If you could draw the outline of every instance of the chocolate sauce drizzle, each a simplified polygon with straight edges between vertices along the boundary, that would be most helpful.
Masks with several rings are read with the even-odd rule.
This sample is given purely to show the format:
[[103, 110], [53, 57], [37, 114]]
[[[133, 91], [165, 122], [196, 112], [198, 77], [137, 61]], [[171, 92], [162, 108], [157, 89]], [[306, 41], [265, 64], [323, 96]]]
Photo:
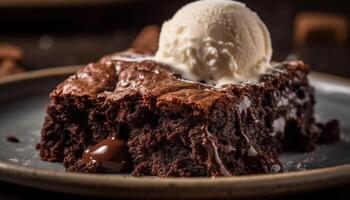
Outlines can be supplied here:
[[204, 130], [205, 128], [206, 137], [204, 142], [203, 140], [203, 146], [207, 152], [208, 158], [207, 160], [209, 164], [210, 163], [214, 161], [213, 160], [219, 165], [219, 172], [224, 176], [232, 176], [231, 172], [228, 170], [227, 169], [225, 165], [222, 161], [219, 155], [217, 146], [215, 140], [216, 140], [215, 136], [210, 133], [207, 126], [203, 126]]

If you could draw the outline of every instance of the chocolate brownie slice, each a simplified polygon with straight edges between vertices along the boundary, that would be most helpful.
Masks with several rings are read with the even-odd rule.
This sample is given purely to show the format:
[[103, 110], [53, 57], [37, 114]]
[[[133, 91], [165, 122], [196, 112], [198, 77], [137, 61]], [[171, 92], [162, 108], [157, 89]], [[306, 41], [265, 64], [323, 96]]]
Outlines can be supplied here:
[[[227, 85], [221, 88], [216, 88], [204, 83], [193, 82], [182, 79], [181, 75], [173, 71], [167, 65], [127, 53], [107, 57], [96, 63], [90, 64], [82, 69], [59, 85], [50, 95], [51, 99], [42, 131], [41, 141], [38, 147], [42, 159], [50, 161], [62, 161], [69, 171], [90, 172], [101, 172], [132, 171], [133, 176], [150, 175], [163, 177], [174, 176], [226, 176], [261, 173], [276, 173], [284, 170], [277, 156], [284, 150], [310, 151], [315, 148], [315, 143], [328, 137], [321, 131], [328, 129], [316, 124], [313, 117], [314, 91], [307, 79], [309, 68], [301, 62], [282, 62], [262, 76], [258, 82], [246, 82]], [[338, 132], [331, 135], [337, 137]]]

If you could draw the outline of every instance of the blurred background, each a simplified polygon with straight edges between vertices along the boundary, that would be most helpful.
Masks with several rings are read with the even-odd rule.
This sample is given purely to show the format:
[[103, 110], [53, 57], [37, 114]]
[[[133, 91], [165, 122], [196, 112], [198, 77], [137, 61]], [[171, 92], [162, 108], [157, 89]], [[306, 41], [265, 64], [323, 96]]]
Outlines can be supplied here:
[[[103, 55], [128, 48], [138, 33], [144, 26], [152, 24], [161, 25], [164, 20], [168, 19], [183, 5], [191, 1], [185, 0], [165, 0], [159, 1], [151, 0], [6, 0], [0, 0], [0, 76], [25, 71], [58, 66], [84, 64], [98, 59]], [[252, 9], [256, 11], [267, 25], [271, 33], [274, 50], [274, 60], [280, 61], [287, 59], [301, 59], [311, 65], [312, 70], [343, 76], [350, 77], [350, 60], [349, 21], [350, 7], [338, 0], [243, 0]]]

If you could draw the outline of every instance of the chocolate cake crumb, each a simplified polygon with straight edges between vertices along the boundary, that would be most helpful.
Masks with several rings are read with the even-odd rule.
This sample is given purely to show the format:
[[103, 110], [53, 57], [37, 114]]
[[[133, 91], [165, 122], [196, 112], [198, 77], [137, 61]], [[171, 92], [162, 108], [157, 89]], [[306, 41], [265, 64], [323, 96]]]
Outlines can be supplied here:
[[340, 124], [338, 120], [334, 119], [333, 119], [324, 124], [320, 123], [317, 124], [317, 126], [321, 129], [322, 133], [318, 139], [318, 141], [316, 141], [320, 144], [327, 144], [335, 142], [340, 140]]
[[18, 143], [21, 141], [15, 136], [8, 136], [7, 139], [8, 142], [14, 143]]

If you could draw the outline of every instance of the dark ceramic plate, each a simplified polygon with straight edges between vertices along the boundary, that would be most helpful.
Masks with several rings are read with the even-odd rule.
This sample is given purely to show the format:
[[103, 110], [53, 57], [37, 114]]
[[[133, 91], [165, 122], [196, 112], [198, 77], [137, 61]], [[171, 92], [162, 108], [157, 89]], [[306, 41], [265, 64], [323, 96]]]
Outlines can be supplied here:
[[[41, 126], [43, 122], [49, 92], [62, 80], [77, 69], [76, 67], [63, 67], [17, 75], [0, 80], [0, 179], [6, 181], [28, 186], [56, 191], [86, 195], [119, 197], [194, 198], [231, 197], [258, 197], [278, 195], [319, 189], [338, 185], [350, 181], [350, 81], [331, 76], [313, 73], [310, 80], [317, 90], [317, 103], [316, 112], [317, 118], [322, 122], [336, 117], [341, 121], [342, 141], [334, 144], [318, 146], [316, 151], [309, 153], [287, 153], [280, 156], [287, 173], [272, 175], [257, 175], [226, 178], [170, 178], [162, 179], [151, 177], [134, 178], [128, 175], [101, 175], [66, 173], [60, 163], [41, 162], [35, 149], [35, 144], [39, 141]], [[20, 143], [12, 143], [6, 140], [10, 135], [19, 138]]]

